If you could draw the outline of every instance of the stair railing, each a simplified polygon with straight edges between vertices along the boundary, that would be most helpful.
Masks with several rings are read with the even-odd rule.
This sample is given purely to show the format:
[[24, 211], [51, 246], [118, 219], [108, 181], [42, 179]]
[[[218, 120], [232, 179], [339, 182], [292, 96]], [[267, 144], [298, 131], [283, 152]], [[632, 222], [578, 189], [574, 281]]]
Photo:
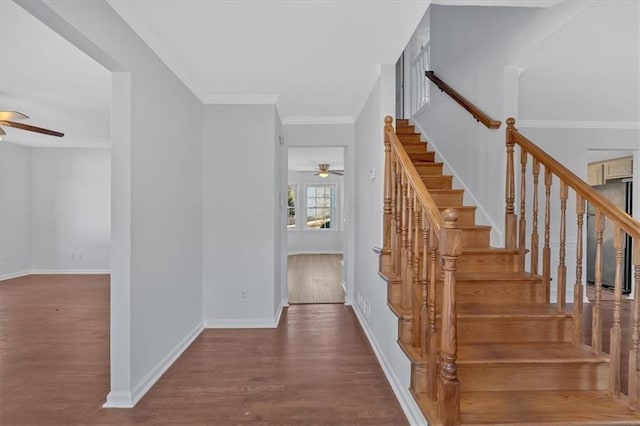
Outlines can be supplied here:
[[[401, 304], [403, 309], [412, 312], [411, 343], [427, 361], [427, 370], [425, 388], [428, 398], [438, 404], [443, 424], [459, 424], [460, 384], [457, 377], [456, 283], [455, 279], [456, 261], [461, 251], [461, 231], [456, 224], [458, 217], [455, 209], [447, 209], [441, 214], [405, 149], [395, 133], [392, 117], [386, 116], [385, 121], [384, 142], [385, 148], [384, 222], [383, 227], [383, 254], [388, 260], [387, 264], [390, 272], [400, 279], [402, 290]], [[441, 301], [436, 300], [436, 278], [444, 280]], [[436, 329], [436, 306], [441, 303], [441, 330]]]
[[[592, 308], [592, 328], [590, 344], [595, 355], [603, 354], [603, 325], [602, 282], [605, 217], [613, 228], [613, 249], [615, 253], [615, 266], [613, 316], [609, 342], [609, 394], [618, 399], [621, 395], [622, 289], [623, 243], [628, 235], [633, 243], [632, 261], [634, 268], [633, 280], [635, 297], [631, 309], [631, 339], [628, 370], [628, 400], [631, 408], [637, 409], [639, 405], [640, 361], [640, 223], [612, 203], [518, 131], [515, 126], [515, 119], [509, 118], [507, 122], [506, 137], [507, 163], [505, 202], [505, 247], [518, 248], [520, 252], [520, 268], [524, 270], [527, 251], [530, 257], [530, 272], [538, 275], [540, 258], [538, 229], [539, 191], [544, 193], [543, 249], [541, 254], [542, 272], [547, 301], [550, 296], [551, 268], [551, 191], [554, 180], [558, 180], [559, 209], [558, 238], [559, 242], [557, 268], [557, 309], [562, 311], [566, 310], [567, 269], [566, 262], [566, 231], [567, 201], [572, 190], [575, 196], [575, 208], [577, 229], [575, 282], [573, 289], [573, 312], [574, 322], [573, 339], [576, 344], [583, 343], [583, 302], [584, 294], [583, 263], [585, 259], [583, 243], [584, 232], [585, 203], [590, 204], [595, 211], [595, 257], [585, 262], [593, 262], [595, 269], [595, 297]], [[532, 197], [530, 246], [526, 247], [527, 229], [527, 182], [532, 183]], [[515, 148], [517, 144], [520, 152], [519, 197], [518, 214], [515, 207], [516, 189]], [[539, 186], [542, 165], [543, 171], [544, 192]], [[527, 174], [529, 169], [531, 173], [531, 180]]]
[[450, 86], [435, 75], [434, 71], [425, 71], [425, 76], [437, 86], [440, 90], [448, 95], [456, 102], [471, 114], [477, 121], [482, 123], [486, 127], [490, 129], [499, 129], [501, 125], [501, 121], [493, 119], [481, 110]]

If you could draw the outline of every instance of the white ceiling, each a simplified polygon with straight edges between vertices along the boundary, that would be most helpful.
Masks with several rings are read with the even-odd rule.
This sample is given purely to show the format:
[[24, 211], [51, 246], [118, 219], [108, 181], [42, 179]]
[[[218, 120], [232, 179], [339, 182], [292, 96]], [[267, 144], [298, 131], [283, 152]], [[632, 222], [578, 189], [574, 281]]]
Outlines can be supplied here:
[[318, 164], [330, 164], [330, 170], [344, 170], [344, 149], [341, 147], [290, 147], [288, 150], [288, 170], [293, 171], [318, 171]]
[[107, 0], [110, 4], [138, 34], [202, 101], [213, 103], [272, 102], [277, 99], [278, 109], [285, 124], [290, 117], [356, 117], [378, 76], [378, 64], [394, 64], [427, 8], [429, 1], [387, 1], [379, 0], [307, 1], [197, 1], [155, 0], [139, 1]]
[[86, 147], [109, 146], [110, 130], [110, 88], [111, 74], [105, 69], [38, 20], [11, 1], [2, 0], [0, 4], [0, 110], [17, 110], [31, 117], [21, 122], [66, 133], [62, 139], [3, 126], [6, 133], [2, 140], [28, 146], [51, 147], [65, 147], [78, 146]]

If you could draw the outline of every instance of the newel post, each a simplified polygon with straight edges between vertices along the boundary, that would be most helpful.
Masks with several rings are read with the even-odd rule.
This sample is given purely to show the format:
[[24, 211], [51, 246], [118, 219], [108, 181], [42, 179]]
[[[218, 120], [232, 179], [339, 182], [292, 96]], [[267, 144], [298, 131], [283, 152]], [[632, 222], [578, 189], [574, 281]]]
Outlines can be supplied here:
[[458, 215], [454, 209], [447, 209], [442, 213], [443, 225], [441, 231], [439, 249], [442, 262], [441, 267], [443, 274], [443, 286], [440, 361], [437, 395], [442, 424], [446, 426], [460, 425], [460, 383], [457, 376], [456, 360], [457, 356], [456, 284], [455, 275], [457, 259], [461, 252], [461, 231], [457, 226]]
[[393, 119], [390, 115], [385, 117], [384, 138], [385, 164], [384, 165], [384, 204], [383, 227], [383, 251], [385, 254], [390, 253], [391, 247], [390, 238], [391, 240], [392, 194], [391, 167], [391, 142], [389, 138], [389, 133], [393, 131]]
[[514, 149], [515, 143], [514, 134], [517, 130], [515, 127], [515, 119], [511, 117], [507, 119], [506, 140], [507, 155], [506, 160], [506, 178], [505, 201], [505, 248], [511, 249], [516, 248], [517, 228], [517, 219], [514, 206], [515, 200], [515, 194]]

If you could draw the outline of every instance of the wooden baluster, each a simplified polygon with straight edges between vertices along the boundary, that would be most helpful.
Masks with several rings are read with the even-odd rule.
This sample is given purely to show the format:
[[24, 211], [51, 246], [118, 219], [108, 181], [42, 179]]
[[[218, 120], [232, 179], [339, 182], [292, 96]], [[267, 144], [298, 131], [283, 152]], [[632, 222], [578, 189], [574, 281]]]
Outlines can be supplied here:
[[392, 209], [391, 220], [391, 234], [390, 238], [391, 254], [391, 268], [394, 274], [398, 274], [398, 268], [396, 263], [397, 239], [397, 231], [399, 226], [398, 221], [398, 214], [397, 203], [398, 193], [396, 184], [397, 162], [394, 153], [391, 152], [392, 161], [391, 162], [391, 205]]
[[390, 115], [385, 117], [384, 142], [385, 159], [384, 174], [384, 203], [383, 226], [383, 253], [387, 255], [389, 254], [391, 245], [390, 241], [391, 229], [391, 218], [392, 210], [391, 206], [392, 198], [391, 163], [391, 143], [388, 134], [389, 132], [393, 132], [393, 119]]
[[538, 264], [539, 256], [538, 252], [539, 248], [538, 221], [538, 200], [540, 163], [537, 159], [533, 158], [532, 170], [533, 174], [533, 202], [532, 225], [530, 261], [531, 263], [531, 273], [537, 275], [538, 273]]
[[542, 259], [543, 261], [543, 280], [545, 288], [545, 299], [548, 303], [550, 300], [550, 283], [551, 279], [550, 272], [550, 205], [550, 199], [552, 180], [552, 172], [545, 166], [545, 213], [544, 236], [544, 243]]
[[630, 407], [635, 410], [639, 409], [640, 393], [640, 323], [640, 240], [634, 239], [632, 244], [633, 250], [634, 280], [634, 297], [632, 305], [632, 325], [631, 327], [632, 341], [629, 357], [628, 384], [628, 392]]
[[516, 121], [512, 118], [507, 118], [506, 143], [507, 148], [506, 163], [506, 177], [505, 200], [505, 248], [516, 248], [517, 219], [514, 206], [515, 198], [514, 154], [514, 150], [515, 142], [512, 137], [512, 132], [516, 131], [514, 125]]
[[402, 180], [403, 172], [401, 162], [396, 158], [397, 167], [396, 180], [396, 191], [397, 197], [396, 216], [397, 214], [396, 223], [396, 237], [395, 260], [396, 270], [395, 272], [397, 276], [401, 275], [402, 243], [402, 208], [404, 196], [402, 189]]
[[409, 184], [407, 195], [407, 238], [406, 261], [404, 268], [406, 268], [404, 285], [407, 293], [409, 295], [407, 300], [408, 304], [405, 308], [411, 310], [414, 304], [413, 277], [413, 252], [414, 244], [413, 242], [414, 238], [413, 221], [414, 199], [414, 190]]
[[560, 236], [559, 257], [559, 261], [557, 275], [557, 307], [559, 311], [564, 311], [566, 304], [566, 263], [565, 265], [566, 257], [566, 209], [568, 194], [568, 187], [564, 181], [560, 180], [560, 209], [561, 213], [560, 222]]
[[439, 244], [435, 232], [431, 226], [429, 236], [429, 277], [428, 300], [429, 330], [429, 354], [428, 358], [429, 362], [428, 372], [429, 376], [427, 382], [427, 393], [430, 400], [435, 401], [437, 397], [438, 370], [439, 352], [438, 337], [436, 327], [436, 306], [437, 302], [436, 279], [437, 252]]
[[419, 272], [420, 264], [420, 251], [422, 243], [421, 222], [420, 224], [421, 210], [421, 206], [414, 193], [413, 228], [414, 235], [413, 264], [413, 291], [414, 295], [413, 302], [413, 326], [412, 330], [413, 334], [413, 346], [420, 349], [421, 343], [421, 326], [422, 324], [420, 315], [422, 307], [422, 290]]
[[609, 394], [616, 398], [620, 398], [620, 378], [621, 356], [621, 319], [622, 297], [622, 280], [623, 244], [626, 235], [617, 224], [614, 227], [615, 272], [614, 285], [614, 298], [613, 325], [610, 331], [610, 345], [609, 352], [610, 356], [609, 389]]
[[519, 260], [519, 270], [524, 271], [526, 251], [526, 178], [527, 156], [527, 152], [521, 148], [520, 151], [521, 156], [520, 161], [521, 165], [520, 180], [520, 213], [518, 234]]
[[595, 300], [592, 309], [592, 337], [591, 341], [593, 353], [599, 356], [602, 352], [602, 332], [603, 322], [601, 309], [602, 287], [602, 249], [604, 225], [604, 218], [599, 210], [596, 210], [595, 217], [596, 246], [595, 257]]
[[455, 275], [457, 258], [461, 251], [461, 232], [456, 223], [458, 218], [455, 210], [448, 209], [443, 212], [443, 226], [440, 237], [440, 254], [442, 258], [443, 284], [443, 296], [441, 320], [440, 364], [438, 382], [438, 399], [440, 418], [443, 425], [460, 425], [460, 383], [457, 377], [456, 359], [457, 355], [457, 335], [456, 286]]
[[410, 307], [410, 302], [411, 294], [410, 289], [407, 289], [406, 284], [407, 245], [407, 228], [408, 224], [407, 207], [407, 178], [403, 169], [401, 179], [401, 196], [402, 200], [401, 209], [401, 247], [400, 270], [400, 277], [402, 285], [402, 305], [404, 309]]
[[428, 219], [425, 213], [422, 213], [422, 273], [421, 277], [422, 297], [421, 310], [420, 314], [421, 322], [421, 329], [422, 333], [421, 338], [421, 354], [424, 358], [428, 352], [429, 319], [428, 312], [428, 291], [429, 269], [429, 236], [430, 232]]
[[582, 343], [583, 306], [584, 290], [582, 279], [583, 271], [583, 234], [585, 207], [585, 200], [578, 194], [576, 194], [577, 231], [576, 262], [576, 280], [574, 286], [573, 317], [573, 340], [576, 345]]

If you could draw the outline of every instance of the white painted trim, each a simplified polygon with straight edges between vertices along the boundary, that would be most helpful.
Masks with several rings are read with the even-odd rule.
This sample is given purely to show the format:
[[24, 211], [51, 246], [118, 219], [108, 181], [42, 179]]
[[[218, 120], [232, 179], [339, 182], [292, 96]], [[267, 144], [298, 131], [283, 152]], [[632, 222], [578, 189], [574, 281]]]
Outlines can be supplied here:
[[303, 250], [301, 251], [292, 251], [288, 252], [288, 256], [291, 255], [315, 254], [340, 254], [344, 255], [344, 252], [342, 251], [329, 250], [325, 251], [317, 250]]
[[221, 328], [225, 329], [244, 328], [277, 328], [282, 309], [281, 307], [276, 317], [269, 319], [267, 318], [263, 319], [204, 319], [204, 328], [207, 329], [211, 328], [214, 329]]
[[140, 400], [151, 388], [201, 333], [204, 328], [202, 323], [198, 323], [151, 371], [147, 374], [137, 386], [135, 386], [132, 393], [126, 392], [110, 392], [107, 397], [107, 402], [102, 406], [105, 408], [133, 408]]
[[416, 402], [409, 390], [405, 389], [391, 367], [389, 362], [380, 348], [374, 336], [372, 331], [364, 319], [364, 316], [357, 304], [353, 304], [353, 309], [364, 332], [368, 339], [371, 346], [394, 393], [410, 424], [417, 426], [427, 426], [428, 424]]
[[39, 269], [31, 270], [30, 273], [32, 275], [100, 275], [109, 274], [112, 272], [109, 270], [99, 270], [95, 269], [81, 270], [80, 269], [76, 270], [57, 270]]
[[321, 125], [344, 124], [355, 124], [354, 116], [318, 116], [302, 117], [290, 116], [288, 117], [284, 117], [281, 123], [283, 125]]
[[[284, 308], [284, 304], [281, 304], [281, 305], [276, 313], [274, 322], [275, 326], [275, 328], [278, 328], [282, 315]], [[288, 302], [287, 305], [288, 307]]]
[[516, 120], [516, 128], [545, 128], [594, 129], [608, 129], [631, 130], [640, 130], [640, 122], [628, 121], [581, 121], [559, 120], [523, 120]]
[[135, 404], [132, 403], [132, 396], [131, 392], [117, 391], [111, 391], [107, 396], [106, 402], [103, 404], [103, 408], [132, 408]]
[[542, 8], [551, 7], [563, 1], [564, 0], [433, 0], [432, 3], [437, 5], [458, 6], [489, 6], [512, 7], [531, 7]]
[[0, 281], [3, 281], [21, 277], [31, 275], [32, 271], [26, 270], [28, 271], [23, 271], [19, 272], [11, 273], [0, 275]]
[[277, 103], [279, 95], [268, 94], [270, 95], [250, 94], [212, 94], [204, 96], [203, 104], [228, 104], [251, 105], [263, 105], [265, 104], [272, 105]]
[[442, 161], [443, 163], [452, 174], [454, 177], [456, 182], [462, 186], [465, 192], [465, 197], [469, 196], [476, 208], [486, 220], [492, 228], [491, 233], [495, 232], [496, 238], [502, 242], [504, 241], [504, 235], [503, 237], [502, 227], [493, 222], [480, 202], [475, 197], [472, 191], [467, 186], [454, 169], [440, 153], [433, 139], [422, 129], [418, 123], [412, 120], [411, 124], [414, 125], [418, 132], [422, 134], [430, 144], [431, 149], [435, 152], [438, 157], [438, 161]]

